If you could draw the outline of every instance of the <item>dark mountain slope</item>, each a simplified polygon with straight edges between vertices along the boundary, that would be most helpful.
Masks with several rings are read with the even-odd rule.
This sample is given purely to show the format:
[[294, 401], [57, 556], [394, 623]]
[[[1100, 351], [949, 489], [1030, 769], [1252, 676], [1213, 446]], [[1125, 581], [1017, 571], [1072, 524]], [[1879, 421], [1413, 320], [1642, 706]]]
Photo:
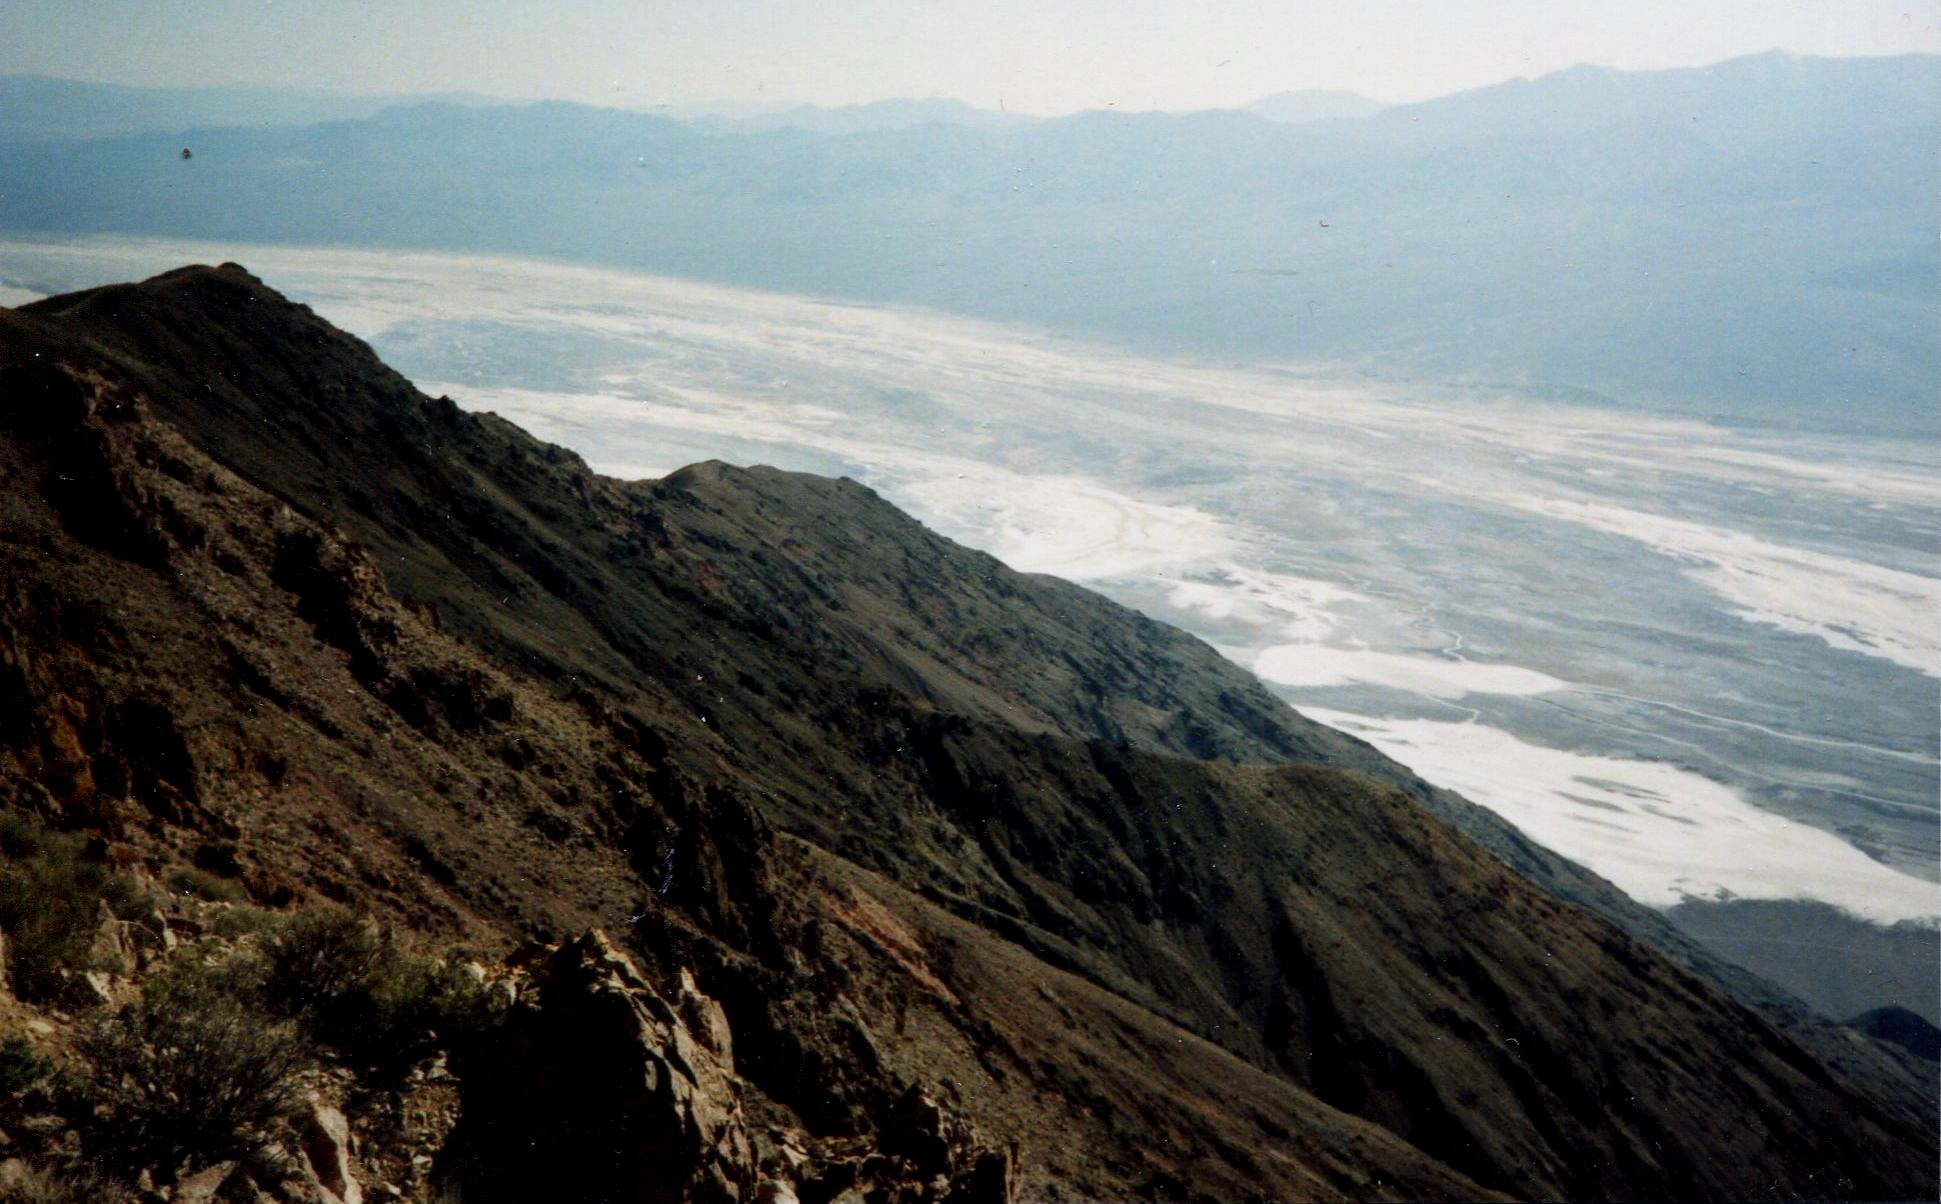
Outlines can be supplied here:
[[[5, 320], [9, 603], [17, 713], [38, 717], [11, 753], [26, 801], [167, 858], [217, 834], [267, 891], [324, 892], [488, 934], [634, 919], [642, 951], [692, 962], [733, 1023], [737, 1066], [758, 1096], [830, 1132], [878, 1129], [903, 1082], [951, 1079], [987, 1130], [1025, 1143], [1047, 1194], [1466, 1194], [1478, 1185], [1527, 1196], [1891, 1195], [1926, 1189], [1930, 1134], [1856, 1091], [1767, 1023], [1584, 911], [1544, 896], [1401, 792], [1352, 768], [1216, 764], [1164, 753], [1384, 767], [1366, 748], [1299, 719], [1195, 643], [1061, 584], [1022, 576], [924, 533], [857, 486], [702, 465], [658, 483], [613, 483], [501, 422], [420, 397], [359, 345], [230, 267], [44, 302]], [[1126, 1151], [1139, 1132], [1177, 1132], [1187, 1153]], [[1227, 1051], [1175, 1063], [1190, 1031]], [[1071, 1062], [1044, 1034], [1076, 1025]]]
[[1918, 1015], [1906, 1009], [1891, 1006], [1872, 1010], [1852, 1019], [1849, 1024], [1862, 1031], [1904, 1047], [1917, 1056], [1931, 1062], [1941, 1060], [1941, 1032]]
[[[1363, 771], [1408, 791], [1547, 892], [1589, 908], [1726, 990], [1885, 1098], [1906, 1100], [1925, 1124], [1935, 1122], [1934, 1082], [1919, 1064], [1812, 1013], [1789, 995], [1715, 957], [1591, 872], [1530, 842], [1497, 815], [1428, 784], [1359, 740], [1306, 720], [1205, 644], [1057, 579], [1022, 574], [938, 537], [853, 482], [715, 464], [694, 466], [659, 482], [623, 484], [596, 477], [570, 452], [536, 444], [506, 422], [424, 401], [361, 343], [236, 272], [187, 269], [144, 282], [52, 298], [23, 309], [115, 351], [164, 417], [213, 454], [300, 510], [338, 526], [374, 552], [391, 587], [416, 604], [433, 605], [455, 634], [562, 689], [587, 685], [647, 722], [684, 721], [697, 740], [759, 770], [776, 821], [836, 840], [855, 797], [882, 799], [881, 766], [823, 738], [825, 719], [883, 705], [878, 691], [1015, 727], [1187, 756], [1249, 762], [1316, 761]], [[856, 854], [881, 867], [965, 875], [957, 854], [912, 831], [903, 843]], [[895, 817], [903, 796], [893, 793], [875, 809]], [[842, 798], [830, 827], [830, 784]]]
[[[915, 955], [804, 867], [821, 864], [878, 893], [894, 892], [876, 876], [774, 839], [727, 767], [702, 747], [683, 746], [694, 775], [667, 764], [668, 739], [585, 693], [566, 694], [493, 664], [387, 593], [371, 557], [238, 478], [156, 420], [106, 365], [69, 375], [88, 355], [0, 313], [0, 808], [91, 833], [113, 862], [169, 871], [213, 864], [262, 904], [335, 900], [490, 955], [533, 935], [547, 940], [593, 923], [626, 932], [671, 976], [690, 966], [730, 1010], [746, 1098], [769, 1122], [842, 1141], [886, 1130], [906, 1085], [958, 1084], [974, 1100], [995, 1095], [1005, 1108], [979, 1120], [988, 1135], [1024, 1146], [1020, 1188], [1028, 1198], [1120, 1198], [1146, 1191], [1158, 1175], [1222, 1198], [1472, 1197], [1482, 1189], [1377, 1127], [1342, 1114], [1296, 1086], [936, 909], [910, 938], [950, 942], [950, 964], [927, 969]], [[1052, 998], [1084, 1008], [1089, 1068], [1051, 1084], [1017, 1050], [1064, 1026]], [[469, 1153], [459, 1133], [452, 1174], [486, 1200], [522, 1175], [519, 1163]], [[548, 1164], [529, 1198], [602, 1199], [592, 1167]], [[1199, 1052], [1179, 1073], [1156, 1073], [1148, 1052], [1186, 1043]], [[1128, 1127], [1152, 1120], [1168, 1149], [1118, 1148]], [[518, 1110], [492, 1130], [513, 1149], [528, 1149]], [[1144, 1103], [1137, 1116], [1091, 1107], [1105, 1096]], [[19, 1011], [0, 1008], [0, 1032], [18, 1037]], [[976, 992], [1012, 1001], [1004, 1011], [972, 1007]], [[1277, 1156], [1255, 1164], [1238, 1152], [1272, 1144]]]

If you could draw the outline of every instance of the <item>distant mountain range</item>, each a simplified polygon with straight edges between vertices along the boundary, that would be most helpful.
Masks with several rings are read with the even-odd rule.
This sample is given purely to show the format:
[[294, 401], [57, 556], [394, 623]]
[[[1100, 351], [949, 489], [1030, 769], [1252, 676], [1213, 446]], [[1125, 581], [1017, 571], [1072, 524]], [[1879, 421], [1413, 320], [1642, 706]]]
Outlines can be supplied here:
[[[727, 132], [754, 132], [789, 128], [836, 134], [881, 132], [928, 124], [957, 125], [984, 129], [1021, 126], [1050, 119], [1023, 114], [977, 108], [957, 99], [930, 98], [889, 100], [838, 107], [804, 105], [741, 107], [722, 105], [660, 106], [652, 111], [696, 126]], [[1247, 106], [1245, 110], [1268, 120], [1289, 124], [1365, 117], [1386, 107], [1379, 102], [1345, 91], [1303, 90], [1278, 93]]]
[[257, 86], [223, 86], [168, 88], [111, 85], [26, 75], [0, 76], [0, 141], [82, 139], [117, 135], [166, 133], [209, 126], [268, 128], [368, 117], [401, 104], [431, 101], [468, 105], [504, 105], [504, 100], [466, 93], [441, 93], [433, 95], [354, 95], [323, 90]]
[[[0, 75], [0, 141], [84, 138], [226, 126], [265, 128], [369, 117], [390, 108], [433, 102], [497, 108], [529, 102], [472, 93], [366, 94], [260, 86], [132, 87], [27, 75]], [[828, 133], [878, 132], [932, 123], [986, 128], [1045, 120], [1031, 115], [979, 108], [954, 98], [890, 99], [842, 106], [756, 101], [660, 103], [637, 110], [719, 132], [753, 132], [789, 128]], [[1287, 123], [1366, 116], [1385, 106], [1345, 90], [1301, 90], [1276, 93], [1247, 107], [1259, 116]]]
[[1272, 121], [1295, 124], [1324, 120], [1352, 119], [1369, 116], [1385, 107], [1382, 103], [1351, 92], [1335, 90], [1299, 90], [1276, 93], [1247, 106], [1247, 111]]
[[0, 145], [0, 229], [67, 233], [126, 232], [243, 240], [502, 251], [561, 257], [738, 284], [1023, 321], [1161, 351], [1311, 363], [1379, 378], [1416, 378], [1764, 422], [1930, 433], [1941, 416], [1941, 254], [1936, 245], [1941, 58], [1826, 60], [1770, 54], [1689, 70], [1638, 73], [1587, 67], [1352, 116], [1370, 102], [1311, 93], [1271, 98], [1249, 111], [1080, 115], [1025, 121], [941, 100], [676, 118], [555, 103], [491, 107], [424, 103], [310, 125], [258, 128], [215, 121], [162, 134], [74, 138], [79, 119], [49, 119], [47, 136]]
[[897, 99], [837, 107], [798, 105], [740, 112], [719, 106], [674, 107], [656, 112], [682, 120], [696, 128], [729, 133], [749, 133], [793, 129], [829, 134], [881, 133], [929, 124], [960, 126], [985, 129], [1028, 124], [1037, 119], [1028, 116], [976, 108], [960, 100], [933, 98], [929, 99]]

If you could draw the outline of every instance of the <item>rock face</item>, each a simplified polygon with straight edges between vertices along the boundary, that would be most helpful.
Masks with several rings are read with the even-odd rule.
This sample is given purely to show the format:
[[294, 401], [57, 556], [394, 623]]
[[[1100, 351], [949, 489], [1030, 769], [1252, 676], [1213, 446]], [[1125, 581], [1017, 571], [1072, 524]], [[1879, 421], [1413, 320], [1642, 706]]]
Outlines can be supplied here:
[[[332, 899], [492, 960], [515, 947], [505, 1027], [388, 1106], [426, 1151], [361, 1156], [387, 1182], [427, 1199], [920, 1201], [1064, 1198], [1708, 1198], [1917, 1195], [1930, 1189], [1935, 1139], [1915, 1094], [1894, 1095], [1899, 1053], [1846, 1029], [1836, 1043], [1737, 1001], [1600, 885], [1350, 739], [1300, 718], [1207, 647], [1064, 583], [1026, 576], [932, 535], [855, 483], [703, 464], [656, 482], [613, 482], [496, 418], [421, 396], [356, 342], [230, 265], [0, 312], [0, 807], [88, 833], [131, 865], [188, 868], [267, 908]], [[359, 1191], [346, 1140], [319, 1120], [307, 1158], [321, 1191]], [[104, 928], [102, 956], [124, 968], [162, 950], [163, 925]], [[352, 1134], [380, 1109], [342, 1095]]]
[[702, 1204], [795, 1198], [805, 1204], [864, 1198], [911, 1204], [1008, 1204], [1015, 1185], [1015, 1154], [986, 1146], [972, 1123], [921, 1086], [912, 1086], [874, 1118], [878, 1130], [821, 1140], [796, 1127], [773, 1128], [759, 1144], [751, 1136], [742, 1083], [724, 1052], [733, 1038], [721, 1006], [698, 990], [687, 967], [677, 972], [675, 998], [665, 995], [634, 960], [597, 929], [552, 951], [535, 970], [530, 991], [495, 1048], [469, 1069], [463, 1124], [450, 1143], [443, 1178], [470, 1200], [692, 1201]]
[[[740, 1090], [731, 1069], [647, 979], [636, 963], [596, 930], [552, 953], [535, 980], [537, 999], [521, 1004], [494, 1059], [475, 1071], [453, 1148], [455, 1177], [468, 1200], [694, 1201], [698, 1204], [727, 1204], [753, 1198], [757, 1172]], [[516, 1161], [502, 1157], [506, 1150], [520, 1151]]]
[[897, 1103], [881, 1140], [885, 1152], [905, 1162], [908, 1176], [921, 1184], [948, 1183], [943, 1198], [955, 1204], [1003, 1204], [1011, 1198], [1015, 1179], [1015, 1153], [981, 1148], [973, 1123], [953, 1112], [923, 1087], [912, 1087]]

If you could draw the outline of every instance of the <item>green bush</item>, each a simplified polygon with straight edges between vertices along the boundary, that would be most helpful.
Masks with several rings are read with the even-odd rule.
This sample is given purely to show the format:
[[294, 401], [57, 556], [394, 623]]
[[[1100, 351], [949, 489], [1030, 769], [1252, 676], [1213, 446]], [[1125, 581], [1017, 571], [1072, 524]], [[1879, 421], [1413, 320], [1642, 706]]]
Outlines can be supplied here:
[[174, 1165], [187, 1156], [206, 1162], [255, 1157], [270, 1144], [298, 1101], [297, 1074], [307, 1061], [294, 1027], [267, 1017], [254, 1002], [256, 980], [249, 967], [189, 966], [151, 983], [140, 1000], [93, 1024], [77, 1045], [94, 1070], [88, 1088], [108, 1137], [102, 1146], [128, 1166]]
[[264, 988], [268, 1004], [282, 1014], [302, 1017], [310, 1024], [334, 1027], [357, 1022], [363, 1017], [337, 1015], [371, 993], [373, 984], [396, 955], [373, 924], [344, 910], [331, 909], [301, 913], [291, 918], [264, 945], [267, 967]]
[[384, 1074], [400, 1074], [444, 1043], [490, 1028], [500, 1017], [490, 994], [460, 968], [406, 954], [368, 921], [339, 910], [299, 914], [265, 944], [265, 1004], [273, 1011], [299, 1020], [315, 1039]]
[[185, 865], [172, 868], [165, 877], [165, 884], [173, 893], [192, 896], [209, 901], [239, 903], [245, 899], [245, 894], [238, 884], [198, 866]]
[[394, 962], [372, 990], [373, 1020], [362, 1048], [367, 1059], [382, 1070], [397, 1074], [440, 1047], [458, 1044], [493, 1027], [504, 1016], [494, 997], [460, 967], [433, 961], [407, 958]]
[[0, 1048], [0, 1096], [16, 1096], [45, 1081], [53, 1074], [54, 1066], [50, 1061], [36, 1052], [26, 1040], [17, 1036], [8, 1039]]
[[81, 837], [49, 831], [36, 822], [15, 814], [0, 815], [0, 931], [7, 939], [7, 969], [12, 989], [22, 998], [38, 1002], [58, 999], [68, 987], [64, 970], [88, 969], [88, 953], [98, 927], [103, 900], [119, 915], [133, 915], [142, 901], [139, 890], [128, 878], [86, 855], [86, 843]]
[[247, 903], [215, 910], [207, 919], [207, 932], [214, 937], [233, 942], [246, 938], [259, 938], [266, 940], [281, 930], [286, 919], [281, 914]]

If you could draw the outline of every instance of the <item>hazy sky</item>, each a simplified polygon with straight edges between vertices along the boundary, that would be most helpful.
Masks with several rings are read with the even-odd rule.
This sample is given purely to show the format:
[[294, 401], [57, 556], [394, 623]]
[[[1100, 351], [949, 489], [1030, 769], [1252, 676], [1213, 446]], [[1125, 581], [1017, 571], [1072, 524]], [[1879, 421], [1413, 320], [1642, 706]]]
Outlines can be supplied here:
[[1694, 65], [1767, 49], [1840, 56], [1941, 50], [1941, 0], [1505, 0], [1499, 3], [1376, 0], [1288, 3], [1218, 0], [559, 0], [0, 0], [0, 71], [135, 84], [256, 83], [382, 93], [455, 90], [633, 106], [718, 99], [800, 100], [833, 105], [896, 96], [955, 96], [984, 107], [1051, 113], [1091, 107], [1188, 108], [1243, 104], [1277, 90], [1344, 88], [1386, 100], [1410, 100], [1586, 62], [1630, 68]]

